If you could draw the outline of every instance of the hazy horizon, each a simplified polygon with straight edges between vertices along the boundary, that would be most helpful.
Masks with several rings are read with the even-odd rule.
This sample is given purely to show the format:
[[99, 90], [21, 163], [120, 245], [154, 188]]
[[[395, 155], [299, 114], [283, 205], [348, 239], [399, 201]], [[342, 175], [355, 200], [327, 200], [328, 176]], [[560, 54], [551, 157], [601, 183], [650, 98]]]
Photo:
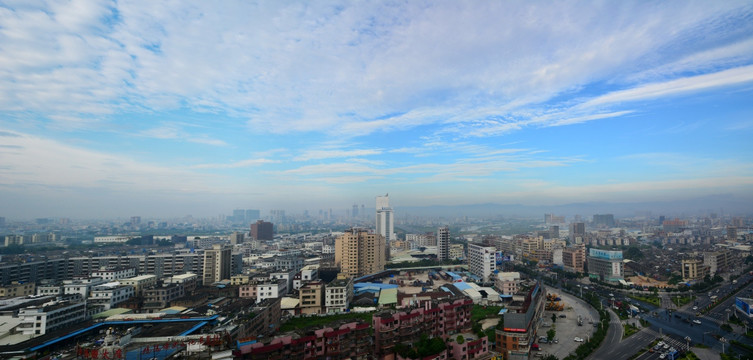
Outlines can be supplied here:
[[672, 203], [693, 205], [694, 199], [717, 199], [740, 211], [753, 214], [753, 22], [753, 6], [749, 1], [630, 3], [607, 2], [483, 3], [433, 2], [383, 3], [231, 2], [213, 3], [111, 2], [31, 3], [10, 1], [0, 5], [0, 216], [12, 219], [44, 217], [103, 218], [158, 214], [217, 216], [236, 208], [309, 210], [344, 209], [355, 204], [373, 208], [375, 196], [390, 193], [395, 206], [454, 206], [494, 203], [542, 207], [581, 203]]

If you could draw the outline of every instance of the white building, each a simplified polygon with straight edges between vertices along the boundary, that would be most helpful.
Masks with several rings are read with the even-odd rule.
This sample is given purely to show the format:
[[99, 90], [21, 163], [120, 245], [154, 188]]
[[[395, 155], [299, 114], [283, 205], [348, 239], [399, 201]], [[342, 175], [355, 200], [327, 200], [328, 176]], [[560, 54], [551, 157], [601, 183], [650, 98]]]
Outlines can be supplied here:
[[90, 297], [88, 299], [89, 304], [93, 307], [100, 307], [102, 312], [103, 311], [109, 310], [118, 304], [127, 300], [135, 295], [134, 288], [131, 286], [125, 285], [121, 285], [117, 282], [95, 286], [92, 288]]
[[136, 236], [124, 235], [115, 235], [111, 236], [98, 236], [94, 238], [94, 243], [125, 243], [129, 240], [136, 238], [138, 237]]
[[102, 269], [93, 271], [91, 275], [93, 277], [99, 277], [106, 281], [111, 281], [128, 278], [136, 276], [136, 272], [135, 268], [104, 268]]
[[325, 307], [327, 313], [345, 312], [348, 309], [353, 297], [354, 292], [353, 285], [353, 278], [339, 278], [334, 280], [325, 286]]
[[376, 233], [380, 234], [384, 237], [387, 244], [396, 239], [394, 235], [394, 214], [392, 209], [389, 204], [389, 195], [387, 194], [384, 196], [376, 196]]
[[20, 309], [18, 315], [21, 321], [17, 329], [24, 335], [31, 336], [37, 336], [42, 335], [50, 331], [61, 328], [81, 322], [86, 319], [86, 302], [52, 302], [36, 307], [31, 307]]
[[55, 296], [59, 295], [63, 293], [63, 286], [59, 284], [55, 285], [41, 285], [37, 286], [36, 291], [36, 295], [49, 296]]
[[469, 269], [471, 273], [479, 277], [484, 281], [489, 281], [493, 272], [496, 268], [496, 260], [495, 258], [496, 248], [481, 246], [476, 244], [468, 243], [468, 253]]
[[83, 299], [88, 298], [92, 287], [105, 283], [105, 281], [101, 278], [90, 278], [86, 279], [63, 280], [63, 294], [68, 295], [80, 294]]
[[287, 282], [284, 280], [277, 280], [275, 281], [267, 282], [256, 285], [257, 303], [270, 298], [276, 298], [280, 297], [288, 292], [287, 286]]

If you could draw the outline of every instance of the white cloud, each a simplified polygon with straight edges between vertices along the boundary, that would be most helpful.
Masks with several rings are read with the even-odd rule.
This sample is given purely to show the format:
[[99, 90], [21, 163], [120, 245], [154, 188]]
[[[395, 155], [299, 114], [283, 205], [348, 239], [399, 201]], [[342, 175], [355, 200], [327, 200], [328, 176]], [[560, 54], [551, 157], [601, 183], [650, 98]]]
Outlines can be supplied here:
[[340, 150], [306, 150], [300, 155], [294, 158], [295, 161], [303, 161], [327, 159], [332, 158], [353, 157], [357, 157], [374, 155], [378, 155], [382, 153], [382, 150], [376, 149], [360, 149], [346, 150], [342, 149]]
[[278, 163], [279, 161], [277, 160], [261, 158], [253, 158], [230, 163], [208, 164], [201, 164], [193, 166], [193, 168], [202, 169], [225, 169], [240, 168], [256, 166], [273, 163]]

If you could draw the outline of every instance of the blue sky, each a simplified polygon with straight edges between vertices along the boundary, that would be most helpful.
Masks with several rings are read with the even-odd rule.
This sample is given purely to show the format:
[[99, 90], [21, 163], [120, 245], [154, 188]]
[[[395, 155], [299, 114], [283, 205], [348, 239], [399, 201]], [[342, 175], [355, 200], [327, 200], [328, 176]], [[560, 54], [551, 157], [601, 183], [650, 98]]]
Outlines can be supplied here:
[[389, 192], [395, 206], [447, 205], [495, 202], [549, 205], [588, 201], [667, 201], [720, 194], [751, 197], [753, 189], [753, 5], [749, 1], [587, 2], [415, 2], [194, 2], [0, 1], [0, 199], [0, 216], [11, 218], [50, 216], [215, 215], [239, 208], [304, 210], [345, 209], [354, 203], [373, 206], [374, 196]]

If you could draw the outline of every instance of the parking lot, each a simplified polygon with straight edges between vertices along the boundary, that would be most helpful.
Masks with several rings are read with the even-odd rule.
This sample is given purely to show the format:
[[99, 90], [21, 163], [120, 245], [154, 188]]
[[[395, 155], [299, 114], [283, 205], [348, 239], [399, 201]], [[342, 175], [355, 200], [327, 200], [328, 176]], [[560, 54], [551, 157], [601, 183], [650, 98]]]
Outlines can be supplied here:
[[[557, 344], [539, 344], [542, 355], [552, 354], [559, 358], [563, 358], [575, 350], [583, 342], [577, 342], [573, 339], [577, 337], [587, 341], [595, 330], [592, 322], [598, 322], [598, 313], [584, 302], [570, 295], [557, 292], [554, 288], [547, 287], [547, 293], [556, 293], [565, 303], [564, 311], [546, 311], [539, 326], [538, 332], [538, 336], [545, 336], [550, 327], [545, 327], [546, 323], [551, 324], [552, 322], [551, 316], [556, 313], [557, 319], [554, 324], [556, 331], [556, 338], [559, 340]], [[583, 319], [583, 326], [578, 326], [578, 315], [581, 315]], [[559, 316], [565, 315], [564, 319]]]

